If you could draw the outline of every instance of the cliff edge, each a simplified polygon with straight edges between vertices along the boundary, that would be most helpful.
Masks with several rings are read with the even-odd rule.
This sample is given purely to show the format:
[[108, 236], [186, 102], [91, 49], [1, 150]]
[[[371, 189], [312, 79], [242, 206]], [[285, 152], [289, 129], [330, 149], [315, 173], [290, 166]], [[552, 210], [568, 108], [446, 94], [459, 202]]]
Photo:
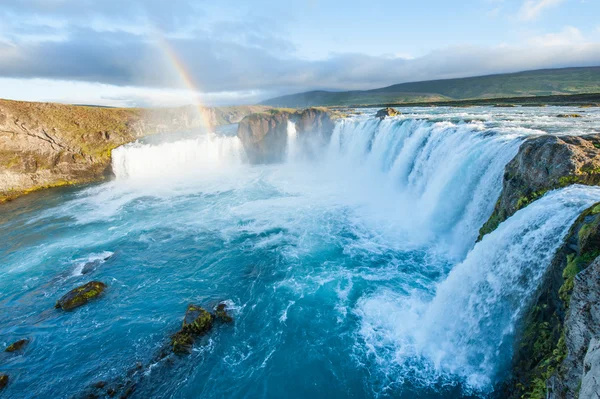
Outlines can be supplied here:
[[245, 115], [267, 109], [261, 106], [247, 106], [198, 109], [192, 106], [158, 109], [111, 108], [0, 100], [0, 203], [38, 189], [100, 180], [110, 175], [111, 150], [117, 147], [147, 135], [198, 128], [205, 124], [218, 125], [239, 122]]

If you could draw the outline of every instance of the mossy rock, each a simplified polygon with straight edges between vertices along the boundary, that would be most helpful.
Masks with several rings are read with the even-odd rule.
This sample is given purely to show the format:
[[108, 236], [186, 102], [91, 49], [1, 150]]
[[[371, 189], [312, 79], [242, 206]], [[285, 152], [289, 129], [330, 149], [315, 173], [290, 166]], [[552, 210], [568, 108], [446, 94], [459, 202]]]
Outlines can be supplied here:
[[2, 390], [8, 385], [9, 381], [9, 376], [5, 374], [0, 374], [0, 390]]
[[70, 291], [58, 300], [55, 306], [58, 309], [62, 309], [68, 311], [81, 306], [87, 303], [91, 300], [101, 295], [107, 287], [104, 283], [96, 281], [92, 281], [84, 285], [76, 288]]
[[233, 321], [233, 318], [227, 313], [226, 308], [226, 304], [222, 303], [216, 307], [215, 312], [215, 318], [220, 321], [225, 323], [229, 323]]
[[19, 351], [20, 351], [30, 342], [29, 339], [25, 338], [17, 341], [8, 346], [5, 350], [5, 352], [13, 353]]
[[195, 340], [193, 334], [182, 331], [178, 331], [171, 339], [171, 343], [172, 347], [174, 353], [181, 354], [187, 354], [191, 353], [192, 346]]
[[181, 331], [193, 334], [199, 335], [204, 334], [212, 328], [213, 322], [213, 316], [207, 311], [203, 308], [196, 305], [190, 304], [187, 308]]

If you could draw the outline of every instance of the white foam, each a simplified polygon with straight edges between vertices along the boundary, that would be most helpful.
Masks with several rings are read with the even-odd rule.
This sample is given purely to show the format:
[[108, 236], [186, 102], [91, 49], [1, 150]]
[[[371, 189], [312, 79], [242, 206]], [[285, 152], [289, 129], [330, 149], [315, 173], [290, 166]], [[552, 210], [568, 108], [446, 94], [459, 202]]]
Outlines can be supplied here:
[[456, 266], [445, 280], [437, 287], [435, 295], [431, 300], [413, 295], [406, 297], [384, 290], [360, 300], [356, 311], [362, 321], [360, 333], [371, 355], [386, 367], [413, 367], [416, 362], [426, 371], [417, 375], [429, 384], [446, 375], [451, 380], [457, 377], [476, 390], [489, 390], [510, 362], [515, 327], [527, 306], [554, 254], [575, 218], [586, 208], [600, 200], [600, 188], [574, 186], [552, 192], [515, 214], [477, 244], [462, 263]]

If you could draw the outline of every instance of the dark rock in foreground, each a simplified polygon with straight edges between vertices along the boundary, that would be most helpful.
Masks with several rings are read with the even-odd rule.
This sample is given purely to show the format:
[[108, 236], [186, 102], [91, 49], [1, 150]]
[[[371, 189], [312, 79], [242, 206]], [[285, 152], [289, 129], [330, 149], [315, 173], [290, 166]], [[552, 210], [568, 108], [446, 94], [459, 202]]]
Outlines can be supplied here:
[[4, 374], [0, 374], [0, 391], [2, 390], [8, 385], [9, 379], [8, 375]]
[[201, 307], [193, 304], [188, 305], [181, 329], [171, 337], [169, 344], [162, 348], [149, 364], [145, 366], [139, 362], [124, 375], [111, 382], [99, 381], [89, 386], [80, 397], [85, 398], [115, 397], [126, 398], [134, 393], [142, 381], [150, 375], [149, 370], [158, 367], [174, 367], [177, 358], [173, 355], [189, 354], [195, 341], [210, 332], [216, 322], [228, 323], [234, 320], [226, 313], [226, 304], [220, 303], [215, 308], [214, 315]]
[[11, 353], [16, 352], [21, 350], [29, 343], [29, 339], [22, 339], [13, 343], [6, 348], [5, 351]]
[[375, 116], [380, 119], [384, 119], [387, 117], [392, 117], [402, 114], [394, 108], [388, 107], [377, 111], [377, 112]]
[[101, 295], [107, 286], [101, 282], [93, 281], [72, 290], [59, 299], [55, 307], [68, 311], [81, 306], [93, 299]]

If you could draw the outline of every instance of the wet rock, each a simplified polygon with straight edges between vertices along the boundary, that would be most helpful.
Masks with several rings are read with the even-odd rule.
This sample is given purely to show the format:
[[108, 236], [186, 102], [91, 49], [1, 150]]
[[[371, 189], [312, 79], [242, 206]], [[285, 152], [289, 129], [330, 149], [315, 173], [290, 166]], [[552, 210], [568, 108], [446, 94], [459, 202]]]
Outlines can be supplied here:
[[9, 376], [5, 374], [0, 374], [0, 391], [4, 389], [8, 384], [9, 382]]
[[113, 257], [115, 255], [111, 253], [110, 255], [105, 256], [101, 259], [97, 259], [93, 261], [87, 262], [82, 268], [81, 274], [85, 275], [90, 273], [96, 270], [96, 268]]
[[221, 303], [215, 308], [215, 312], [214, 314], [216, 319], [220, 321], [225, 323], [229, 323], [233, 321], [233, 318], [227, 313], [226, 309], [226, 305], [225, 303]]
[[203, 308], [193, 304], [189, 304], [183, 321], [181, 330], [172, 336], [171, 343], [173, 352], [180, 354], [190, 353], [194, 342], [197, 337], [204, 335], [213, 327], [214, 316]]
[[503, 221], [550, 190], [567, 186], [573, 184], [600, 185], [600, 133], [580, 136], [554, 136], [548, 135], [528, 138], [524, 141], [517, 154], [506, 166], [503, 182], [503, 189], [493, 212], [489, 219], [480, 230], [480, 237], [492, 231]]
[[104, 283], [96, 281], [92, 281], [84, 285], [76, 288], [72, 290], [59, 299], [54, 307], [68, 311], [74, 309], [83, 305], [102, 294], [106, 287]]
[[8, 346], [5, 350], [5, 352], [13, 353], [19, 351], [20, 351], [29, 343], [29, 339], [22, 339], [15, 342]]
[[190, 304], [187, 309], [182, 326], [181, 331], [188, 333], [199, 335], [205, 333], [212, 328], [213, 322], [213, 316], [207, 311], [201, 307], [196, 305]]
[[375, 116], [380, 119], [384, 119], [387, 117], [392, 117], [402, 114], [394, 108], [388, 107], [377, 111], [377, 112]]
[[557, 117], [560, 118], [579, 118], [583, 117], [579, 114], [574, 113], [572, 114], [558, 114]]

